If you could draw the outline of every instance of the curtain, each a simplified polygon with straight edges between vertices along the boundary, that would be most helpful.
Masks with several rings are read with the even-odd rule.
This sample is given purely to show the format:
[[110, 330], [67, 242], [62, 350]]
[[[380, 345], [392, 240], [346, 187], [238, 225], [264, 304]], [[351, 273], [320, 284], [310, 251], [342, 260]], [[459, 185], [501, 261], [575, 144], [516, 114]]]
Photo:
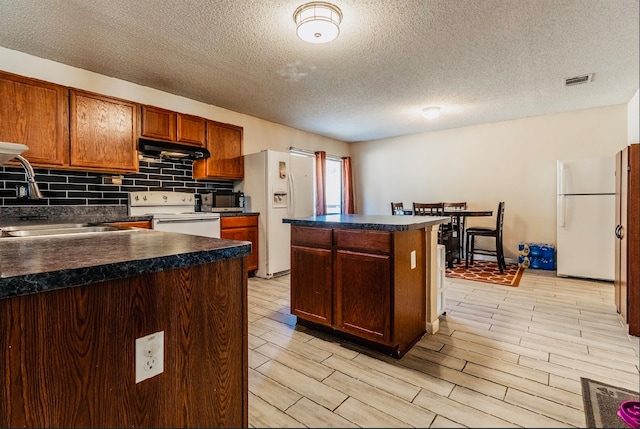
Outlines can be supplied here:
[[354, 206], [355, 204], [353, 194], [352, 169], [351, 157], [343, 157], [342, 160], [342, 214], [355, 214]]
[[314, 213], [318, 216], [326, 214], [326, 197], [325, 193], [326, 181], [326, 152], [322, 151], [317, 151], [319, 152], [315, 152], [316, 172], [316, 213]]

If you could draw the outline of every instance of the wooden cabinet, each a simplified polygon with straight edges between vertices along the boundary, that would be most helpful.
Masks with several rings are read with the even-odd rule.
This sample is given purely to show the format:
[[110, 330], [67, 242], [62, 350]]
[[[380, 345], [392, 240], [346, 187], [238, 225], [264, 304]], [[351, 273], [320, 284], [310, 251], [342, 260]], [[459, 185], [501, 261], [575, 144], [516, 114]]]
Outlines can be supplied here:
[[[0, 300], [0, 376], [5, 381], [0, 399], [0, 427], [11, 427], [248, 427], [247, 305], [247, 280], [242, 260], [233, 258], [224, 260], [129, 277]], [[135, 339], [159, 331], [164, 331], [164, 372], [158, 376], [135, 384]]]
[[0, 72], [0, 141], [24, 144], [30, 148], [22, 154], [34, 167], [57, 168], [68, 166], [68, 90], [63, 86], [2, 72]]
[[616, 221], [615, 274], [614, 283], [616, 308], [627, 325], [629, 335], [640, 336], [640, 262], [640, 209], [640, 143], [634, 143], [616, 154]]
[[247, 258], [247, 268], [248, 274], [258, 269], [258, 260], [259, 256], [258, 251], [258, 216], [223, 216], [221, 219], [221, 238], [242, 241], [249, 241], [253, 244], [251, 253]]
[[298, 321], [329, 328], [336, 333], [363, 340], [369, 345], [400, 358], [425, 333], [426, 321], [426, 302], [425, 229], [392, 232], [361, 229], [328, 228], [291, 226], [291, 312], [298, 317]]
[[189, 145], [204, 147], [206, 143], [206, 119], [196, 116], [183, 114], [151, 106], [142, 105], [141, 108], [141, 136], [146, 137], [174, 142], [178, 142]]
[[290, 301], [291, 313], [311, 322], [326, 326], [332, 326], [333, 322], [332, 251], [332, 229], [320, 229], [294, 226], [291, 231], [291, 257], [290, 282], [298, 286], [290, 289]]
[[370, 340], [387, 342], [391, 340], [391, 269], [390, 244], [391, 234], [387, 232], [343, 230], [336, 230], [336, 253], [335, 284], [336, 292], [335, 315], [335, 324], [338, 329]]
[[210, 158], [203, 160], [197, 160], [193, 162], [193, 177], [196, 179], [213, 179], [240, 180], [244, 178], [243, 139], [243, 128], [235, 125], [228, 124], [207, 120], [207, 148], [211, 154]]
[[138, 170], [138, 154], [136, 145], [137, 133], [137, 104], [126, 101], [77, 90], [70, 90], [70, 167], [75, 168], [111, 172], [134, 172]]
[[121, 227], [129, 227], [136, 228], [151, 229], [152, 227], [150, 219], [149, 221], [132, 221], [112, 222], [108, 224], [111, 225]]

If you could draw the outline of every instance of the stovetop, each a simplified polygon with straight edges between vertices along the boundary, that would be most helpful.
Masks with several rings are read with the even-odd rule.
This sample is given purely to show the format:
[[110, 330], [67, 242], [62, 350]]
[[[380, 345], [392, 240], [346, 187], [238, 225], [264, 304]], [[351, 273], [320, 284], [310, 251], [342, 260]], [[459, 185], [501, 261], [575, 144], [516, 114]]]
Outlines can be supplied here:
[[166, 191], [139, 191], [129, 193], [128, 206], [130, 216], [137, 216], [152, 215], [155, 217], [187, 218], [206, 217], [219, 217], [220, 215], [215, 213], [195, 212], [195, 197], [193, 193]]

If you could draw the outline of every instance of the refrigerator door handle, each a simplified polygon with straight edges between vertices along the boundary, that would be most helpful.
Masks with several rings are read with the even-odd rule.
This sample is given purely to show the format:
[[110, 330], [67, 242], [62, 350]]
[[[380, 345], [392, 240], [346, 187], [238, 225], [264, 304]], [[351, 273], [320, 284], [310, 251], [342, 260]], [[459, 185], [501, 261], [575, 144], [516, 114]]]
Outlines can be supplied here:
[[558, 161], [558, 185], [557, 194], [559, 195], [563, 195], [564, 193], [564, 164], [562, 161]]
[[559, 226], [563, 228], [565, 227], [565, 215], [566, 207], [565, 196], [561, 194], [559, 195], [559, 199], [560, 213]]
[[289, 181], [289, 204], [287, 210], [288, 215], [291, 219], [294, 215], [294, 211], [295, 191], [294, 182], [292, 168], [289, 168], [288, 183]]

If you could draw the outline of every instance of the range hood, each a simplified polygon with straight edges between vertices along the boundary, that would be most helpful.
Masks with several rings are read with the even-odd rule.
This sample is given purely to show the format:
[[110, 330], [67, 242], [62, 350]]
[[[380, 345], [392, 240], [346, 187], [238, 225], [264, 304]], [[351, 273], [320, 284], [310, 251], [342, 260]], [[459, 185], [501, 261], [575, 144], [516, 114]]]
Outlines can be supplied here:
[[176, 159], [188, 159], [192, 160], [205, 159], [210, 157], [210, 152], [205, 148], [186, 145], [180, 143], [143, 138], [139, 138], [139, 152], [144, 155], [163, 158]]

